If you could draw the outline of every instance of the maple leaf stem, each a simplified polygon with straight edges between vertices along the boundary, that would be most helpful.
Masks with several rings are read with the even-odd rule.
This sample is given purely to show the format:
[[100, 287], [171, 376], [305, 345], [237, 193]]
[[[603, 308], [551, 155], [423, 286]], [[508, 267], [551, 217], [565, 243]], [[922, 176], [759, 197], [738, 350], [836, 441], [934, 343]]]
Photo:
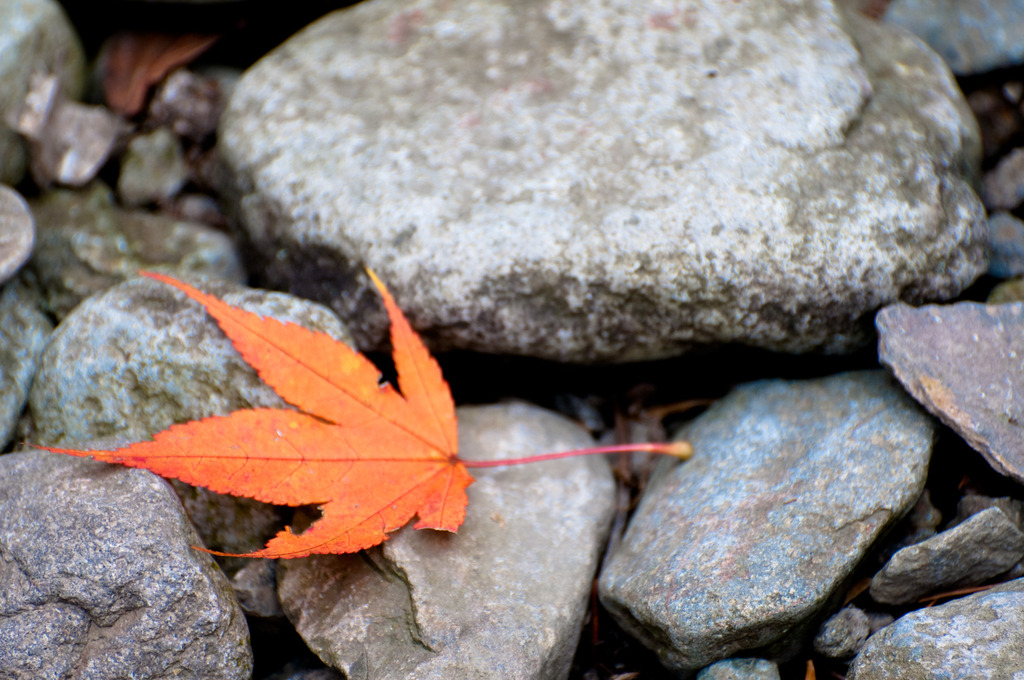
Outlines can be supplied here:
[[694, 451], [692, 445], [685, 441], [664, 443], [641, 443], [612, 445], [577, 449], [560, 452], [542, 454], [518, 458], [495, 460], [472, 460], [458, 459], [466, 468], [485, 468], [518, 465], [588, 455], [630, 452], [646, 452], [673, 456], [685, 461], [692, 456]]

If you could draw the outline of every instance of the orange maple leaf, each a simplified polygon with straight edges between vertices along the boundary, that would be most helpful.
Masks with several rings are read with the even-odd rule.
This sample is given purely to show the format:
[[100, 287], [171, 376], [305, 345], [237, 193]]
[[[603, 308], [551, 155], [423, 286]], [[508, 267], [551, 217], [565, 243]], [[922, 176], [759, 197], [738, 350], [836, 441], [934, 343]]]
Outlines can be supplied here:
[[140, 274], [176, 287], [205, 308], [263, 380], [296, 409], [251, 409], [172, 426], [146, 441], [112, 451], [87, 451], [42, 447], [46, 450], [142, 468], [216, 491], [286, 506], [319, 504], [323, 516], [300, 535], [287, 527], [260, 549], [244, 557], [295, 558], [312, 554], [351, 553], [376, 545], [418, 514], [416, 527], [456, 531], [465, 518], [466, 488], [473, 480], [457, 456], [456, 421], [452, 397], [440, 369], [378, 278], [370, 271], [388, 312], [399, 391], [388, 384], [380, 385], [380, 371], [362, 355], [325, 334], [241, 310], [173, 278], [147, 271]]

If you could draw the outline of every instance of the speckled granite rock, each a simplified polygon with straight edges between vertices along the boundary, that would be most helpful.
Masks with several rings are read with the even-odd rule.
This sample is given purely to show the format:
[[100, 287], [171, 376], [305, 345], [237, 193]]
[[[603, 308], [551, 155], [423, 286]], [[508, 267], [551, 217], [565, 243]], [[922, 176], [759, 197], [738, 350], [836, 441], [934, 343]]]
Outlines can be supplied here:
[[39, 70], [58, 75], [64, 94], [75, 99], [84, 85], [84, 52], [59, 2], [52, 0], [4, 0], [0, 5], [0, 183], [17, 184], [25, 174], [27, 158], [23, 142], [9, 126], [8, 117], [21, 108], [33, 73]]
[[846, 680], [919, 680], [923, 678], [942, 678], [946, 680], [975, 680], [982, 678], [1016, 680], [1024, 667], [1024, 647], [1021, 643], [1021, 632], [1024, 628], [1024, 579], [1017, 579], [989, 590], [955, 600], [943, 605], [918, 610], [904, 616], [871, 637], [850, 668]]
[[252, 672], [252, 656], [245, 620], [227, 581], [210, 556], [190, 548], [199, 541], [171, 487], [151, 473], [56, 454], [31, 452], [0, 455], [0, 584], [0, 677], [52, 680], [169, 679], [249, 680]]
[[912, 507], [925, 482], [932, 441], [933, 423], [883, 372], [871, 371], [801, 382], [767, 381], [743, 386], [715, 404], [679, 435], [692, 443], [697, 453], [685, 464], [663, 467], [644, 495], [622, 543], [600, 575], [600, 598], [621, 625], [656, 652], [664, 665], [682, 677], [717, 660], [734, 656], [785, 657], [843, 592], [844, 585], [879, 535]]
[[222, 122], [220, 143], [237, 212], [272, 284], [333, 306], [361, 341], [382, 338], [383, 318], [361, 269], [367, 263], [383, 278], [413, 322], [436, 345], [581, 362], [634, 360], [676, 355], [699, 343], [736, 342], [787, 351], [846, 351], [865, 343], [869, 312], [896, 298], [917, 301], [953, 296], [984, 271], [983, 211], [967, 180], [977, 174], [978, 132], [956, 86], [940, 60], [909, 34], [838, 12], [828, 0], [789, 6], [770, 0], [662, 10], [624, 0], [436, 1], [373, 0], [322, 18], [264, 58], [241, 79]]
[[[516, 467], [473, 470], [476, 482], [467, 489], [469, 500], [466, 521], [456, 534], [407, 528], [394, 533], [383, 546], [357, 555], [322, 556], [282, 561], [279, 567], [279, 591], [284, 610], [312, 650], [325, 662], [352, 678], [438, 680], [455, 678], [556, 680], [568, 675], [590, 595], [592, 582], [614, 508], [614, 486], [607, 461], [592, 456]], [[470, 460], [507, 458], [592, 445], [591, 437], [575, 423], [537, 407], [516, 403], [458, 409], [460, 455]]]
[[978, 450], [997, 471], [1024, 483], [1024, 374], [1021, 370], [1021, 359], [1024, 355], [1024, 303], [985, 305], [968, 301], [946, 306], [928, 305], [916, 309], [904, 304], [892, 305], [880, 311], [875, 320], [879, 333], [879, 357], [893, 372], [910, 394]]

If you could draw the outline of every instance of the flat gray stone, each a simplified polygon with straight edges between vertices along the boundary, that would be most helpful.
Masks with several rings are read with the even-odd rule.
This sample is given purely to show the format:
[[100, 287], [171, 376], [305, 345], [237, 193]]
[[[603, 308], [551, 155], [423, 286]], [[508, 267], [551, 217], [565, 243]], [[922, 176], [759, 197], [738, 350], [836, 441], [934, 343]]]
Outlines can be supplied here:
[[27, 152], [24, 144], [16, 132], [9, 127], [8, 118], [20, 109], [29, 90], [31, 76], [37, 72], [56, 74], [60, 80], [62, 89], [66, 97], [76, 98], [84, 86], [84, 71], [85, 57], [81, 46], [59, 2], [52, 0], [4, 0], [0, 5], [0, 183], [15, 185], [24, 177], [27, 161]]
[[30, 452], [0, 455], [0, 584], [0, 676], [42, 680], [187, 679], [248, 680], [253, 669], [247, 625], [227, 580], [209, 555], [190, 548], [199, 541], [172, 489], [155, 474], [57, 454]]
[[945, 680], [1020, 680], [1024, 666], [1024, 647], [1021, 643], [1021, 632], [1024, 628], [1024, 579], [1017, 579], [989, 590], [951, 601], [947, 604], [918, 610], [904, 616], [871, 637], [850, 668], [846, 680], [919, 680], [923, 678], [941, 678]]
[[[614, 509], [614, 486], [607, 461], [589, 456], [518, 467], [472, 470], [477, 481], [467, 489], [469, 500], [466, 521], [456, 534], [407, 528], [393, 534], [383, 546], [356, 555], [322, 556], [282, 561], [279, 567], [280, 598], [286, 613], [310, 648], [325, 662], [351, 678], [441, 680], [453, 678], [557, 680], [568, 675], [589, 600], [592, 582]], [[537, 407], [515, 403], [458, 409], [460, 455], [467, 459], [500, 459], [592, 445], [591, 437], [575, 423]]]
[[956, 526], [920, 543], [899, 550], [872, 579], [870, 593], [875, 601], [885, 604], [907, 604], [933, 593], [978, 585], [1013, 568], [1024, 556], [1024, 534], [997, 508], [990, 508], [978, 513]]
[[220, 144], [236, 210], [272, 285], [331, 305], [364, 344], [383, 338], [384, 318], [362, 269], [367, 264], [381, 276], [416, 326], [438, 348], [454, 347], [580, 362], [634, 360], [676, 355], [699, 344], [735, 342], [785, 351], [848, 351], [867, 342], [865, 317], [888, 301], [946, 299], [984, 272], [983, 211], [966, 178], [975, 178], [979, 148], [977, 127], [945, 65], [915, 38], [858, 17], [845, 17], [827, 0], [792, 7], [767, 0], [663, 11], [623, 0], [429, 1], [375, 0], [325, 16], [269, 54], [242, 77], [222, 121]]
[[714, 405], [680, 434], [694, 445], [696, 455], [684, 464], [663, 466], [643, 496], [622, 543], [600, 575], [599, 597], [618, 622], [657, 654], [667, 668], [683, 676], [720, 659], [735, 656], [786, 657], [825, 610], [836, 605], [852, 572], [880, 535], [912, 507], [924, 484], [932, 445], [933, 423], [883, 372], [874, 370], [803, 382], [767, 381], [742, 386]]
[[223, 232], [203, 225], [180, 221], [161, 215], [137, 211], [126, 211], [115, 207], [109, 188], [96, 182], [90, 188], [80, 191], [54, 190], [31, 202], [37, 229], [36, 251], [29, 266], [42, 292], [49, 311], [60, 320], [84, 299], [132, 276], [141, 268], [155, 269], [174, 267], [180, 271], [215, 277], [239, 283], [245, 278], [233, 241]]
[[1019, 38], [1024, 29], [1024, 3], [1019, 0], [973, 0], [964, 3], [957, 0], [892, 0], [883, 18], [886, 23], [906, 29], [916, 34], [945, 59], [954, 73], [961, 75], [975, 74], [1024, 63], [1024, 44]]
[[30, 387], [42, 353], [52, 331], [52, 326], [49, 320], [39, 309], [34, 298], [21, 282], [17, 280], [0, 287], [0, 450], [4, 450], [13, 438], [18, 421], [27, 402]]
[[814, 650], [823, 656], [833, 659], [850, 659], [862, 648], [871, 631], [870, 617], [862, 610], [852, 605], [845, 607], [825, 621], [813, 641]]
[[[100, 437], [117, 437], [125, 441], [141, 441], [171, 425], [246, 408], [286, 406], [281, 399], [243, 359], [210, 316], [200, 306], [169, 285], [138, 277], [84, 301], [57, 327], [44, 353], [28, 399], [35, 423], [34, 442], [57, 447]], [[247, 499], [219, 495], [182, 484], [178, 490], [207, 547], [233, 553], [255, 551], [280, 528], [278, 512], [271, 506]], [[325, 332], [344, 343], [351, 340], [335, 315], [322, 306], [281, 293], [254, 290], [221, 281], [202, 281], [173, 270], [172, 274], [243, 309]], [[232, 569], [243, 562], [231, 562]]]
[[927, 305], [916, 309], [904, 304], [892, 305], [880, 311], [875, 320], [879, 333], [879, 359], [888, 366], [910, 394], [981, 453], [996, 471], [1024, 483], [1024, 317], [1024, 303], [989, 305], [970, 302], [961, 302], [947, 306]]

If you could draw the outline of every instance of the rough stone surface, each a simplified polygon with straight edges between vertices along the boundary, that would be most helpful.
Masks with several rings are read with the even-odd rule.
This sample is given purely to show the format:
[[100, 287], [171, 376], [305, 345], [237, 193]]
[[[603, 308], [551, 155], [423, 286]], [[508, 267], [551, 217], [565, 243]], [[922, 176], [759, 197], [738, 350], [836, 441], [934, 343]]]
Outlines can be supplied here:
[[247, 625], [227, 581], [210, 556], [189, 547], [199, 542], [170, 486], [151, 473], [55, 454], [32, 452], [0, 456], [0, 576], [0, 677], [46, 680], [114, 680], [119, 678], [205, 680], [248, 680], [253, 670]]
[[5, 284], [0, 291], [0, 450], [4, 449], [13, 437], [16, 425], [27, 401], [29, 391], [40, 357], [52, 330], [51, 322], [39, 310], [32, 296], [18, 280]]
[[762, 659], [730, 659], [715, 663], [701, 671], [697, 676], [697, 680], [779, 680], [780, 676], [777, 663]]
[[788, 645], [818, 624], [816, 618], [833, 606], [858, 563], [883, 531], [910, 510], [924, 485], [933, 437], [933, 423], [883, 372], [871, 371], [801, 382], [767, 381], [743, 386], [715, 404], [681, 433], [697, 450], [690, 462], [663, 467], [646, 491], [622, 543], [600, 575], [600, 598], [622, 626], [655, 651], [668, 668], [682, 676], [720, 659], [738, 655], [783, 657], [792, 652]]
[[999, 212], [990, 216], [988, 221], [990, 254], [989, 274], [999, 278], [1007, 278], [1024, 274], [1024, 222], [1011, 214], [1003, 212]]
[[31, 77], [37, 71], [56, 74], [59, 78], [65, 95], [73, 98], [77, 96], [84, 84], [84, 52], [60, 4], [54, 0], [4, 0], [0, 5], [0, 183], [17, 184], [24, 176], [27, 159], [26, 149], [21, 139], [9, 126], [8, 117], [20, 109], [29, 89]]
[[[257, 375], [205, 311], [174, 288], [152, 280], [139, 278], [125, 282], [82, 303], [57, 327], [43, 356], [28, 399], [35, 422], [35, 442], [50, 445], [63, 445], [92, 438], [116, 436], [128, 441], [140, 441], [171, 425], [246, 408], [284, 406], [284, 402]], [[228, 552], [248, 552], [259, 548], [279, 527], [277, 510], [252, 500], [224, 496], [182, 485], [179, 492], [208, 547]], [[253, 312], [292, 322], [327, 333], [346, 343], [351, 340], [333, 312], [319, 305], [284, 294], [248, 289], [224, 282], [196, 280], [177, 272], [170, 272], [231, 304]], [[232, 569], [241, 566], [241, 562], [227, 563]]]
[[961, 302], [945, 306], [931, 305], [915, 308], [902, 304], [888, 306], [875, 317], [879, 335], [879, 357], [893, 372], [910, 394], [978, 450], [997, 471], [1024, 483], [1024, 312], [1024, 303], [992, 305]]
[[[406, 528], [394, 534], [383, 546], [357, 555], [312, 557], [279, 564], [279, 591], [284, 610], [312, 650], [329, 665], [354, 678], [395, 678], [554, 679], [567, 677], [584, 617], [594, 574], [614, 508], [614, 487], [606, 460], [590, 457], [516, 467], [474, 470], [475, 482], [468, 490], [469, 504], [466, 521], [456, 534]], [[589, 435], [576, 424], [537, 407], [516, 403], [458, 410], [460, 455], [468, 459], [507, 458], [592, 445]]]
[[237, 212], [273, 286], [332, 305], [362, 341], [382, 337], [383, 318], [361, 269], [367, 263], [382, 277], [415, 325], [435, 345], [576, 361], [622, 361], [679, 354], [697, 343], [737, 342], [787, 351], [846, 351], [866, 342], [865, 316], [892, 299], [919, 301], [952, 296], [984, 271], [983, 212], [964, 175], [974, 179], [979, 148], [977, 128], [944, 64], [914, 37], [856, 17], [843, 18], [828, 0], [797, 5], [765, 0], [664, 11], [624, 0], [434, 1], [375, 0], [329, 15], [292, 38], [244, 74], [222, 120], [220, 143]]
[[898, 551], [872, 580], [869, 592], [875, 601], [885, 604], [906, 604], [932, 593], [983, 584], [990, 578], [1005, 572], [1024, 558], [1024, 534], [997, 508], [988, 508], [954, 527], [920, 543]]
[[162, 127], [133, 139], [121, 161], [122, 165], [117, 184], [117, 193], [126, 205], [140, 205], [168, 200], [180, 190], [187, 180], [187, 172], [181, 143], [170, 129]]
[[847, 606], [832, 616], [824, 623], [813, 641], [814, 650], [825, 657], [835, 659], [850, 659], [862, 648], [871, 631], [871, 625], [868, 615], [862, 610], [854, 606]]
[[29, 265], [38, 281], [50, 312], [61, 319], [82, 300], [134, 275], [141, 268], [174, 267], [180, 271], [219, 277], [231, 281], [240, 282], [245, 278], [233, 242], [223, 232], [198, 224], [177, 221], [160, 215], [120, 210], [114, 206], [109, 189], [98, 183], [84, 191], [56, 190], [31, 203], [37, 226], [36, 251]]
[[945, 59], [955, 74], [969, 75], [1024, 63], [1024, 43], [1019, 38], [1024, 29], [1024, 3], [1019, 0], [972, 0], [966, 3], [955, 0], [892, 0], [883, 18], [886, 23], [904, 28], [916, 34]]
[[1021, 643], [1021, 632], [1024, 628], [1024, 579], [1018, 579], [992, 589], [952, 601], [943, 605], [918, 610], [902, 617], [870, 638], [848, 671], [847, 680], [919, 680], [923, 678], [941, 678], [945, 680], [1019, 680], [1024, 664], [1024, 647]]

